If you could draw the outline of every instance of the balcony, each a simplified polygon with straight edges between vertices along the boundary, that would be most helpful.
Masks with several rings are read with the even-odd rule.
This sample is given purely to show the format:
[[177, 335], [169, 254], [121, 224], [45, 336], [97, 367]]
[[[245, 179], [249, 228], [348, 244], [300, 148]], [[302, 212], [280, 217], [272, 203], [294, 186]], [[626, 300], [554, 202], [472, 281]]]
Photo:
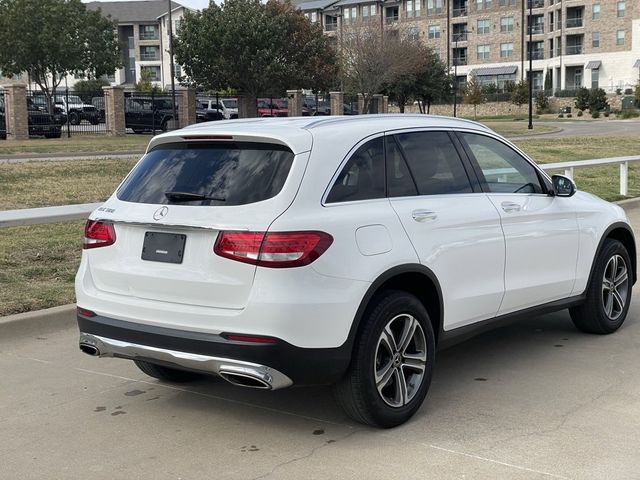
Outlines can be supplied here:
[[160, 56], [158, 52], [154, 53], [141, 53], [140, 57], [140, 61], [158, 61], [160, 60]]
[[529, 0], [527, 3], [527, 8], [544, 8], [544, 0]]
[[466, 31], [458, 33], [454, 31], [453, 34], [453, 41], [456, 42], [463, 42], [468, 40], [468, 36]]
[[576, 18], [567, 18], [566, 21], [566, 28], [574, 28], [583, 27], [584, 25], [583, 18], [579, 17], [574, 17]]
[[532, 34], [534, 35], [539, 34], [543, 34], [544, 32], [544, 25], [542, 24], [533, 24], [535, 25], [530, 26], [528, 30], [528, 34]]
[[453, 65], [459, 66], [463, 65], [467, 65], [467, 60], [468, 62], [467, 56], [460, 56], [458, 57], [453, 57], [452, 62], [453, 60]]
[[454, 17], [458, 17], [467, 16], [468, 14], [466, 6], [461, 8], [454, 8], [452, 11], [453, 18]]
[[387, 16], [385, 20], [386, 24], [389, 25], [396, 23], [399, 21], [399, 15], [396, 14], [396, 15]]
[[327, 32], [333, 32], [337, 30], [337, 23], [326, 23], [325, 26], [324, 31]]
[[584, 49], [582, 44], [577, 44], [579, 45], [567, 45], [566, 48], [566, 55], [577, 55], [582, 54], [584, 53]]

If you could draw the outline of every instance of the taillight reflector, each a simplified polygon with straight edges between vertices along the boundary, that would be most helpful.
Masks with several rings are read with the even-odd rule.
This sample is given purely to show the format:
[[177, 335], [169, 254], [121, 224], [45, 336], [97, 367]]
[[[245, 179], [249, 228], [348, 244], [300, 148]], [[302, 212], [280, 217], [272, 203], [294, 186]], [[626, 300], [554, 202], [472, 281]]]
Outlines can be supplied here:
[[282, 268], [297, 267], [307, 265], [314, 261], [327, 250], [333, 241], [333, 237], [327, 233], [316, 231], [301, 231], [299, 232], [220, 232], [214, 247], [214, 251], [217, 255], [234, 260], [259, 266], [275, 268]]
[[114, 244], [116, 240], [116, 235], [114, 226], [110, 223], [96, 220], [88, 220], [85, 226], [83, 244], [83, 249], [88, 249], [108, 246]]
[[241, 342], [261, 344], [277, 344], [277, 339], [270, 337], [259, 336], [251, 335], [229, 334], [223, 334], [222, 336], [228, 340]]
[[79, 316], [88, 317], [94, 317], [96, 316], [95, 312], [79, 307], [77, 307], [77, 313]]

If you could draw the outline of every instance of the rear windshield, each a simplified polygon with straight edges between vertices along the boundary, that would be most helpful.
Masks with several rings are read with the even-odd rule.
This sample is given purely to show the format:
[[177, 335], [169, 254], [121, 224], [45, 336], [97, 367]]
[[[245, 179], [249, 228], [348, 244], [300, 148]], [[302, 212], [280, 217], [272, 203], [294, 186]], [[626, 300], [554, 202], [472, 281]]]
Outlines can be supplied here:
[[[250, 143], [224, 143], [190, 144], [186, 143], [161, 145], [148, 153], [136, 166], [118, 191], [117, 196], [120, 200], [138, 203], [231, 206], [249, 204], [272, 198], [281, 191], [292, 165], [294, 154], [286, 147], [272, 144]], [[200, 196], [207, 198], [194, 198]]]

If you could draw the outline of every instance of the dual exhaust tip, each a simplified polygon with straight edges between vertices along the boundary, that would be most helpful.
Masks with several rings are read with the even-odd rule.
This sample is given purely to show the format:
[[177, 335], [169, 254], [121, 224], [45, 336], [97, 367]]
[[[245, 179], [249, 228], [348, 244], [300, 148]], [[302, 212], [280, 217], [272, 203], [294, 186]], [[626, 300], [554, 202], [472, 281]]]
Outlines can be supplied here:
[[[270, 374], [261, 374], [257, 372], [252, 372], [245, 368], [242, 373], [239, 373], [231, 370], [222, 365], [217, 373], [222, 378], [233, 385], [248, 388], [252, 388], [269, 390], [273, 389], [271, 385], [268, 381], [270, 378]], [[91, 356], [98, 357], [100, 356], [100, 352], [97, 346], [89, 343], [82, 342], [79, 345], [80, 350], [84, 353]]]

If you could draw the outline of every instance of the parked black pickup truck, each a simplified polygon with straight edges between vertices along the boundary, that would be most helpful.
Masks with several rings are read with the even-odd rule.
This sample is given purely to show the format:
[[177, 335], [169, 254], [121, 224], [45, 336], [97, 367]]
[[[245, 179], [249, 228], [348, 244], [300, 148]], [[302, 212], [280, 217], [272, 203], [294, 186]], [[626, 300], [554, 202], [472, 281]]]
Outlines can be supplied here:
[[144, 97], [129, 97], [125, 99], [125, 120], [126, 128], [131, 128], [136, 133], [142, 133], [146, 131], [154, 131], [156, 130], [167, 131], [170, 122], [173, 118], [173, 109], [171, 103], [171, 99]]
[[[43, 136], [47, 138], [60, 138], [61, 134], [61, 127], [56, 121], [53, 115], [43, 111], [28, 98], [27, 101], [28, 125], [28, 131], [30, 136]], [[7, 135], [6, 124], [4, 99], [0, 96], [0, 139], [6, 139]]]

